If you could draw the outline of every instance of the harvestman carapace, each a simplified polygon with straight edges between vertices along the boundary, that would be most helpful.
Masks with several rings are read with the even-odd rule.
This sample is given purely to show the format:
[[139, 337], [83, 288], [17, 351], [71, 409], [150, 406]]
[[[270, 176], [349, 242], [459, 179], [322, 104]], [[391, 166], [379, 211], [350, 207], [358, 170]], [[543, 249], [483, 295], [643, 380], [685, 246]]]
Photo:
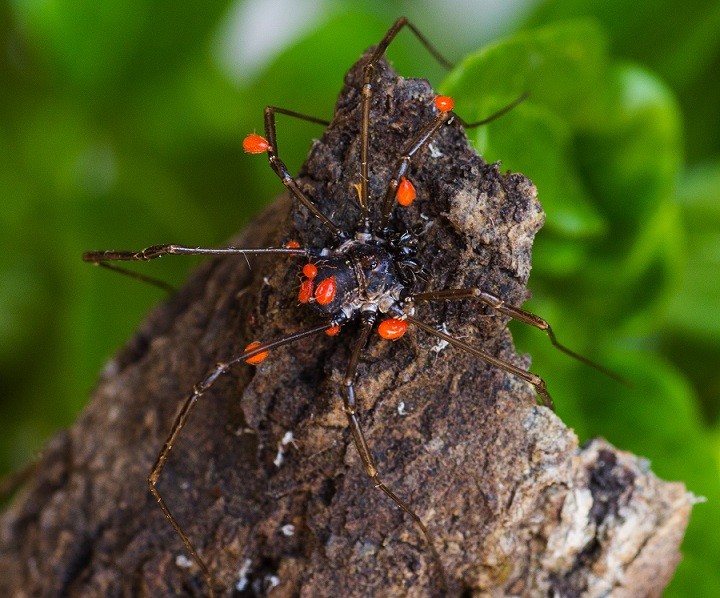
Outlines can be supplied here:
[[[253, 255], [268, 254], [301, 259], [301, 282], [296, 298], [320, 316], [321, 324], [273, 341], [255, 341], [240, 355], [215, 367], [194, 388], [183, 404], [148, 477], [150, 490], [204, 576], [210, 595], [214, 596], [213, 579], [207, 566], [167, 506], [157, 487], [158, 482], [171, 451], [197, 402], [223, 374], [241, 362], [259, 364], [276, 348], [322, 333], [336, 336], [342, 327], [358, 321], [359, 333], [354, 343], [342, 384], [344, 412], [365, 471], [376, 487], [412, 518], [424, 536], [442, 575], [431, 534], [415, 511], [382, 482], [359, 418], [354, 383], [361, 356], [376, 322], [379, 337], [396, 341], [412, 325], [435, 337], [531, 384], [543, 405], [554, 408], [543, 378], [494, 356], [426, 323], [415, 316], [415, 304], [433, 301], [476, 300], [498, 313], [546, 331], [553, 345], [566, 353], [614, 377], [612, 373], [561, 345], [546, 321], [530, 312], [505, 303], [500, 296], [481, 288], [456, 288], [437, 290], [421, 290], [428, 285], [429, 273], [416, 258], [419, 231], [394, 230], [391, 218], [395, 202], [408, 207], [417, 193], [409, 177], [413, 160], [419, 153], [427, 150], [438, 131], [447, 126], [477, 127], [501, 116], [523, 100], [522, 96], [501, 110], [480, 121], [468, 123], [453, 112], [453, 99], [446, 96], [436, 96], [434, 104], [435, 116], [400, 149], [382, 201], [378, 206], [372, 205], [369, 195], [369, 142], [375, 69], [398, 32], [407, 26], [442, 66], [451, 66], [417, 29], [404, 18], [399, 18], [370, 54], [364, 67], [360, 111], [360, 169], [356, 187], [361, 213], [353, 232], [348, 232], [335, 224], [298, 185], [277, 153], [276, 115], [281, 114], [325, 125], [327, 121], [270, 105], [264, 111], [265, 136], [249, 134], [243, 144], [246, 152], [253, 154], [267, 153], [270, 165], [297, 202], [319, 220], [333, 238], [331, 246], [319, 250], [304, 248], [294, 241], [285, 246], [259, 249], [190, 247], [181, 245], [156, 245], [140, 251], [101, 251], [84, 253], [83, 260], [157, 284], [155, 280], [108, 263], [115, 261], [146, 261], [166, 255]], [[373, 222], [371, 208], [381, 210]]]

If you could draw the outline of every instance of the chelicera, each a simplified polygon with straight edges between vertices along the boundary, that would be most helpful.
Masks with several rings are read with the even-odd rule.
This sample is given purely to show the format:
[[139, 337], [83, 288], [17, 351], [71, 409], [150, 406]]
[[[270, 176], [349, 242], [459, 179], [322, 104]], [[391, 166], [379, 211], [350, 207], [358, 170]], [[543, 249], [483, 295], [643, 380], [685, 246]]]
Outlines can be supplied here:
[[[381, 338], [393, 341], [402, 337], [411, 325], [435, 337], [531, 384], [543, 405], [552, 408], [553, 403], [542, 378], [507, 361], [499, 358], [423, 321], [416, 315], [416, 305], [429, 302], [478, 301], [494, 312], [523, 322], [546, 332], [555, 346], [572, 356], [613, 375], [558, 343], [551, 328], [545, 320], [525, 310], [508, 304], [496, 293], [479, 287], [432, 289], [430, 274], [417, 258], [417, 249], [423, 234], [423, 226], [404, 227], [393, 221], [393, 210], [411, 206], [418, 192], [412, 181], [411, 166], [421, 153], [426, 152], [438, 132], [446, 126], [477, 127], [501, 116], [523, 100], [524, 95], [496, 113], [478, 122], [467, 123], [454, 112], [452, 97], [436, 96], [434, 103], [434, 115], [421, 130], [411, 133], [405, 146], [400, 149], [382, 199], [371, 203], [369, 168], [371, 109], [375, 71], [387, 48], [400, 30], [407, 26], [443, 65], [451, 66], [407, 19], [399, 18], [370, 54], [364, 67], [362, 91], [359, 103], [360, 121], [359, 175], [356, 186], [359, 214], [354, 230], [345, 231], [303, 191], [278, 155], [275, 119], [281, 114], [325, 125], [327, 121], [272, 106], [266, 107], [264, 115], [265, 135], [251, 134], [244, 139], [243, 148], [250, 154], [267, 154], [269, 163], [300, 207], [316, 218], [333, 241], [319, 248], [302, 247], [297, 241], [290, 241], [283, 246], [259, 249], [193, 247], [181, 245], [155, 245], [140, 251], [101, 251], [84, 253], [84, 260], [100, 266], [127, 272], [109, 263], [115, 261], [145, 261], [166, 255], [272, 255], [300, 260], [291, 267], [300, 269], [296, 300], [315, 312], [322, 323], [275, 340], [251, 342], [242, 354], [213, 368], [193, 389], [182, 406], [148, 476], [149, 488], [162, 510], [202, 572], [210, 595], [215, 596], [212, 573], [166, 504], [157, 485], [170, 454], [198, 401], [224, 373], [240, 363], [260, 364], [276, 348], [321, 334], [336, 336], [349, 324], [356, 324], [359, 331], [354, 340], [342, 383], [343, 410], [365, 472], [373, 484], [415, 521], [435, 558], [441, 579], [443, 574], [430, 532], [416, 512], [383, 482], [362, 426], [355, 391], [355, 381], [361, 356], [374, 328]], [[133, 272], [131, 276], [156, 282]], [[345, 203], [356, 198], [341, 198]]]

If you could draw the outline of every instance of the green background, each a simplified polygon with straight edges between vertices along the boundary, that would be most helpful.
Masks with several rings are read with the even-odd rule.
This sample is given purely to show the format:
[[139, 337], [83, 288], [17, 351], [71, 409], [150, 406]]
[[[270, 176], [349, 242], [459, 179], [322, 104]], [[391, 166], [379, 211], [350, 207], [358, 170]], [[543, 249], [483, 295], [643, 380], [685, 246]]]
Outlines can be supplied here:
[[[446, 74], [406, 31], [388, 52], [402, 74], [427, 77], [440, 89], [455, 96], [457, 112], [467, 120], [484, 117], [527, 90], [531, 97], [503, 118], [473, 133], [475, 145], [485, 158], [532, 177], [548, 217], [536, 243], [529, 308], [551, 321], [561, 341], [630, 378], [633, 388], [624, 387], [556, 352], [542, 334], [513, 325], [519, 349], [533, 354], [534, 370], [547, 380], [561, 415], [583, 440], [601, 434], [620, 447], [647, 457], [660, 477], [685, 481], [691, 491], [709, 501], [696, 507], [683, 549], [685, 557], [666, 596], [720, 596], [720, 315], [720, 52], [720, 4], [698, 0], [682, 8], [666, 0], [481, 3], [473, 10], [428, 2], [265, 2], [210, 2], [139, 0], [16, 0], [0, 5], [0, 472], [28, 463], [54, 429], [70, 424], [82, 407], [104, 362], [127, 340], [150, 306], [163, 298], [158, 290], [83, 264], [78, 256], [88, 249], [138, 249], [161, 241], [218, 246], [283, 189], [265, 161], [245, 157], [241, 145], [245, 134], [262, 128], [262, 109], [267, 103], [329, 118], [346, 69], [404, 13], [458, 66]], [[290, 169], [297, 170], [319, 128], [285, 119], [279, 126], [279, 142]], [[195, 259], [165, 259], [142, 270], [180, 285]]]

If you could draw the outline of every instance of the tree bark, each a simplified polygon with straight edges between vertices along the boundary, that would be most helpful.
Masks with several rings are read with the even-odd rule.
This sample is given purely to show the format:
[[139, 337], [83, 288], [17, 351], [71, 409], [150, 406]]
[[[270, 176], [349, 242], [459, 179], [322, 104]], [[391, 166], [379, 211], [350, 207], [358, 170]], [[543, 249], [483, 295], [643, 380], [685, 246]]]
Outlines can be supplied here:
[[[364, 352], [356, 382], [364, 429], [384, 482], [418, 513], [433, 535], [448, 585], [440, 591], [431, 553], [414, 522], [374, 488], [364, 472], [346, 426], [340, 387], [358, 330], [350, 324], [336, 337], [318, 336], [276, 350], [259, 366], [237, 365], [204, 396], [181, 435], [158, 485], [163, 497], [213, 573], [221, 596], [647, 596], [659, 596], [674, 571], [692, 500], [682, 484], [659, 481], [639, 459], [597, 440], [579, 449], [576, 438], [549, 409], [537, 405], [533, 387], [412, 327], [396, 344], [373, 336]], [[146, 478], [183, 399], [215, 364], [239, 355], [251, 340], [271, 341], [318, 324], [317, 315], [297, 304], [298, 260], [276, 256], [246, 260], [241, 257], [209, 260], [184, 288], [150, 315], [128, 346], [105, 367], [90, 403], [74, 426], [50, 441], [32, 478], [2, 517], [0, 544], [0, 594], [4, 596], [206, 596], [202, 576], [148, 491]], [[532, 241], [544, 218], [532, 182], [520, 174], [502, 174], [498, 164], [487, 165], [469, 145], [461, 128], [454, 123], [446, 126], [412, 164], [411, 177], [419, 196], [411, 208], [394, 210], [393, 225], [398, 232], [421, 223], [419, 261], [433, 274], [428, 289], [480, 286], [519, 306], [526, 300]], [[356, 185], [359, 181], [359, 104], [363, 61], [348, 73], [332, 124], [313, 148], [297, 180], [301, 187], [337, 225], [352, 233], [359, 214]], [[434, 95], [427, 81], [400, 78], [383, 62], [378, 66], [372, 106], [370, 184], [374, 222], [399, 149], [432, 118]], [[528, 368], [529, 358], [516, 355], [505, 319], [472, 301], [418, 304], [415, 316], [517, 366]], [[323, 225], [285, 198], [273, 205], [232, 244], [244, 247], [279, 247], [291, 240], [315, 249], [333, 244]]]

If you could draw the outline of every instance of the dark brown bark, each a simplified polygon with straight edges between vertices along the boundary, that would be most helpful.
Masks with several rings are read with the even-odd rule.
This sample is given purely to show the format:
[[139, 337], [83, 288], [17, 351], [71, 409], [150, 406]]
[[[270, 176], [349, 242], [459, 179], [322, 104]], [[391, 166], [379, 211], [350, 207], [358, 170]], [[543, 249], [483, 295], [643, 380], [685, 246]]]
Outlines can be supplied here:
[[[434, 535], [452, 596], [658, 596], [672, 574], [691, 505], [683, 484], [660, 482], [639, 460], [598, 440], [579, 450], [576, 438], [549, 409], [537, 406], [533, 387], [460, 351], [441, 347], [436, 339], [412, 329], [396, 344], [372, 337], [360, 366], [356, 386], [365, 430], [384, 481], [419, 513]], [[430, 552], [414, 523], [371, 486], [347, 431], [340, 387], [357, 329], [350, 324], [334, 339], [324, 335], [277, 350], [257, 369], [241, 363], [205, 395], [182, 434], [159, 483], [160, 491], [212, 571], [223, 595], [264, 595], [273, 584], [272, 596], [429, 596], [437, 584]], [[206, 594], [202, 578], [149, 493], [145, 480], [183, 398], [216, 363], [240, 354], [252, 339], [274, 340], [319, 322], [313, 312], [297, 306], [297, 261], [285, 258], [253, 258], [250, 270], [242, 257], [209, 260], [177, 295], [154, 311], [128, 346], [106, 368], [90, 403], [74, 427], [51, 440], [33, 477], [2, 518], [0, 545], [0, 594], [4, 596], [158, 596]], [[498, 165], [486, 165], [468, 145], [462, 129], [447, 125], [411, 169], [419, 199], [410, 209], [395, 210], [397, 227], [426, 223], [419, 258], [432, 274], [431, 288], [482, 286], [518, 306], [526, 299], [532, 239], [544, 219], [533, 184], [522, 175], [501, 173]], [[336, 223], [351, 232], [357, 217], [359, 68], [350, 71], [332, 125], [314, 146], [298, 180], [301, 186]], [[383, 63], [379, 69], [373, 105], [370, 193], [377, 207], [399, 147], [431, 118], [433, 93], [426, 81], [398, 79]], [[470, 301], [418, 305], [417, 317], [433, 324], [447, 323], [448, 330], [499, 357], [526, 368], [530, 360], [515, 353], [505, 320]], [[331, 243], [322, 225], [285, 199], [272, 206], [234, 244], [247, 247], [280, 246], [293, 238], [305, 246], [320, 247]], [[249, 583], [243, 593], [235, 589], [242, 576]]]

